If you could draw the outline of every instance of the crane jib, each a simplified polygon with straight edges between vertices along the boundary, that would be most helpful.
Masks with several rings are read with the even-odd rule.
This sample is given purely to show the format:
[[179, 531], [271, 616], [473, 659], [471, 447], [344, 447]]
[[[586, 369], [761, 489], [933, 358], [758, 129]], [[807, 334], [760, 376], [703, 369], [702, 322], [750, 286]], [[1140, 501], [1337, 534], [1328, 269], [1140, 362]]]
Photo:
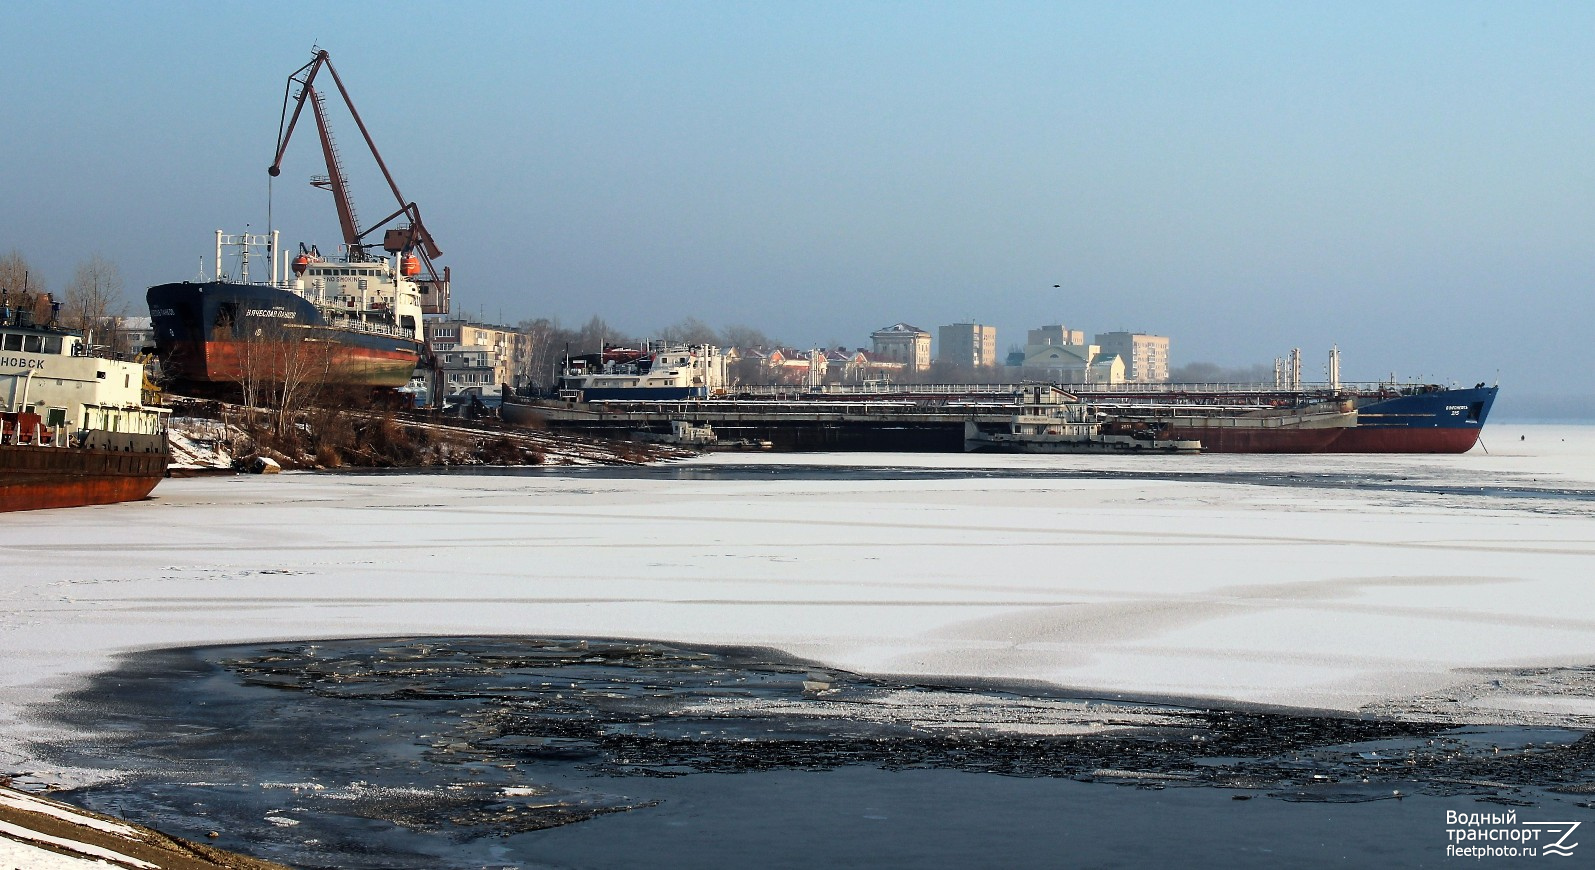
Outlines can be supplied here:
[[[443, 254], [422, 221], [418, 205], [404, 198], [326, 51], [318, 50], [312, 60], [290, 75], [286, 86], [276, 154], [267, 174], [280, 176], [282, 160], [306, 103], [310, 103], [315, 116], [327, 171], [325, 182], [317, 179], [313, 183], [332, 192], [345, 242], [353, 256], [370, 245], [363, 239], [402, 217], [409, 225], [390, 228], [384, 233], [382, 247], [391, 253], [416, 253], [431, 282], [447, 282], [447, 277], [440, 278], [431, 259]], [[323, 97], [314, 87], [316, 77], [323, 68], [327, 70], [398, 205], [398, 209], [387, 217], [362, 231], [347, 186], [347, 177], [326, 116]], [[290, 102], [294, 107], [290, 118], [288, 111]]]

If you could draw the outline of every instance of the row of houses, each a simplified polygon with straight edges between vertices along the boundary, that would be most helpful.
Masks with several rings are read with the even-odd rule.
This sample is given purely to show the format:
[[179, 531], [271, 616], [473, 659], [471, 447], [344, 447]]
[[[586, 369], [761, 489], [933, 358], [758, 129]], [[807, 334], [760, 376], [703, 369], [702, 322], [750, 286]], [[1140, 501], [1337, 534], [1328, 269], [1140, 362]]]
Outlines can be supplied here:
[[[1169, 337], [1128, 331], [1100, 333], [1088, 344], [1082, 330], [1072, 330], [1060, 323], [1030, 329], [1023, 350], [1015, 349], [1002, 358], [1000, 366], [1015, 375], [1067, 383], [1166, 383], [1169, 378]], [[991, 372], [999, 367], [996, 328], [984, 324], [962, 323], [939, 327], [935, 361], [956, 371], [971, 370]], [[928, 331], [900, 322], [871, 333], [875, 354], [883, 358], [902, 362], [908, 375], [915, 376], [932, 368], [932, 336]]]
[[[946, 379], [981, 378], [1049, 380], [1064, 383], [1162, 383], [1169, 378], [1168, 337], [1123, 331], [1099, 333], [1087, 344], [1084, 332], [1055, 323], [1029, 330], [1023, 350], [1013, 349], [999, 360], [995, 327], [970, 322], [940, 326], [937, 335], [901, 321], [871, 333], [872, 348], [725, 348], [729, 370], [734, 381], [745, 383], [816, 385], [828, 383], [913, 382], [939, 375]], [[442, 396], [492, 395], [504, 384], [518, 389], [532, 379], [531, 362], [535, 349], [533, 336], [508, 326], [467, 320], [439, 318], [425, 322], [425, 337], [437, 361], [437, 372], [427, 377]], [[114, 343], [129, 358], [154, 344], [149, 318], [122, 318]]]
[[[999, 360], [996, 327], [971, 323], [943, 325], [937, 335], [901, 321], [871, 333], [872, 348], [725, 348], [729, 373], [739, 383], [814, 385], [830, 383], [911, 382], [933, 378], [1029, 379], [1071, 383], [1160, 383], [1169, 380], [1168, 337], [1123, 331], [1099, 333], [1087, 344], [1084, 332], [1055, 323], [1029, 330], [1024, 350], [1014, 349]], [[471, 321], [438, 319], [426, 323], [426, 336], [439, 365], [438, 386], [443, 395], [491, 394], [502, 384], [520, 388], [530, 376], [528, 363], [533, 351], [531, 336], [506, 326]]]

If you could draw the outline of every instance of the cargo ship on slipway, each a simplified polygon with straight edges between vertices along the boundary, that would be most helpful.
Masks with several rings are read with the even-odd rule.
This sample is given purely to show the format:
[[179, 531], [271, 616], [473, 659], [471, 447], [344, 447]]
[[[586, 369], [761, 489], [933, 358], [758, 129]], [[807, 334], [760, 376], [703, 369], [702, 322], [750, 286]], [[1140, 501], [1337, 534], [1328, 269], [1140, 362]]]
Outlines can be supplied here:
[[53, 317], [36, 318], [38, 309], [57, 310], [59, 305], [17, 305], [9, 299], [0, 304], [0, 512], [114, 503], [143, 499], [166, 474], [169, 458], [165, 422], [169, 409], [144, 404], [144, 368], [142, 363], [94, 356], [82, 333], [60, 328]]
[[[275, 160], [266, 172], [278, 177], [285, 151], [304, 109], [309, 108], [318, 132], [326, 174], [312, 177], [311, 185], [331, 192], [343, 239], [337, 256], [323, 257], [316, 248], [302, 245], [290, 264], [279, 243], [280, 233], [227, 235], [217, 230], [215, 264], [210, 280], [154, 285], [147, 293], [155, 341], [165, 374], [201, 393], [256, 382], [298, 382], [395, 389], [409, 383], [424, 352], [423, 314], [448, 313], [449, 269], [439, 276], [432, 262], [441, 252], [421, 219], [418, 205], [403, 198], [326, 52], [317, 50], [310, 61], [290, 75], [282, 109], [287, 122], [280, 128]], [[334, 82], [398, 205], [397, 211], [375, 225], [362, 228], [351, 197], [340, 153], [334, 144], [324, 96], [313, 85], [324, 70]], [[250, 283], [250, 261], [262, 253], [269, 263], [269, 282]], [[232, 275], [224, 271], [224, 251], [238, 253]]]
[[[146, 294], [158, 356], [167, 375], [188, 386], [237, 385], [251, 379], [274, 381], [287, 377], [308, 381], [394, 389], [410, 382], [423, 348], [421, 289], [413, 279], [420, 267], [412, 256], [322, 258], [314, 248], [304, 249], [291, 261], [291, 278], [282, 281], [275, 236], [217, 234], [215, 277], [207, 281], [170, 283], [151, 287]], [[268, 283], [250, 283], [247, 268], [249, 250], [262, 250], [271, 258], [272, 274]], [[239, 249], [244, 269], [236, 281], [224, 278], [221, 265], [226, 249]]]

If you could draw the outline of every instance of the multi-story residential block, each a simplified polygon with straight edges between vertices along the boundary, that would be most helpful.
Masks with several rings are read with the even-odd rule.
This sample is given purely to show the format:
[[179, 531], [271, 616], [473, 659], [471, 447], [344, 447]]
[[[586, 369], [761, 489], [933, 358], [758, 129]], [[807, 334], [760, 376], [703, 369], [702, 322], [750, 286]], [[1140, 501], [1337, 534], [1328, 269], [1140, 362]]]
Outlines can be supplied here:
[[427, 343], [438, 363], [439, 388], [443, 396], [470, 394], [497, 394], [501, 385], [520, 387], [527, 379], [526, 367], [531, 357], [531, 337], [510, 327], [460, 320], [427, 320], [425, 327]]
[[1097, 334], [1094, 342], [1101, 347], [1103, 354], [1116, 354], [1124, 360], [1126, 381], [1142, 383], [1166, 383], [1169, 378], [1169, 337], [1121, 331]]
[[875, 354], [888, 360], [904, 363], [908, 373], [914, 374], [928, 370], [930, 366], [932, 337], [929, 332], [908, 324], [900, 322], [872, 333], [873, 350]]
[[1071, 330], [1062, 324], [1054, 324], [1028, 330], [1026, 346], [1079, 345], [1085, 345], [1083, 330]]
[[112, 350], [125, 359], [134, 359], [147, 348], [154, 348], [155, 342], [151, 317], [128, 317], [116, 317], [112, 338]]
[[973, 323], [962, 323], [942, 326], [938, 329], [939, 335], [938, 362], [950, 364], [960, 367], [987, 368], [997, 365], [996, 327]]

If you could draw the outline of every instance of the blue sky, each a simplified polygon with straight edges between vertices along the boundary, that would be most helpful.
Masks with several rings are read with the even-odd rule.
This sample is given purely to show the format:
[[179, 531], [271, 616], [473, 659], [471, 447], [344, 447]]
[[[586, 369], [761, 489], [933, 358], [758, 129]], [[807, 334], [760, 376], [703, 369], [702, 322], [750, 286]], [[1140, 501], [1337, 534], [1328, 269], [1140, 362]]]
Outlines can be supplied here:
[[[266, 226], [267, 179], [285, 78], [319, 44], [329, 50], [405, 194], [420, 204], [456, 275], [455, 300], [490, 319], [550, 316], [572, 324], [595, 314], [641, 333], [693, 316], [717, 326], [748, 323], [796, 344], [866, 344], [869, 331], [902, 319], [927, 328], [968, 319], [994, 324], [1005, 347], [1031, 326], [1061, 321], [1090, 332], [1129, 328], [1171, 335], [1175, 362], [1265, 363], [1299, 345], [1313, 366], [1338, 342], [1347, 376], [1496, 380], [1518, 395], [1595, 394], [1591, 287], [1595, 189], [1595, 5], [1570, 3], [386, 3], [374, 4], [59, 3], [9, 6], [3, 34], [7, 116], [0, 251], [19, 250], [57, 287], [80, 258], [96, 252], [120, 262], [136, 308], [145, 285], [193, 277], [215, 230]], [[275, 222], [289, 239], [334, 244], [338, 232], [329, 198], [306, 184], [320, 157], [306, 128], [273, 188]], [[393, 210], [347, 119], [335, 119], [363, 218]]]

